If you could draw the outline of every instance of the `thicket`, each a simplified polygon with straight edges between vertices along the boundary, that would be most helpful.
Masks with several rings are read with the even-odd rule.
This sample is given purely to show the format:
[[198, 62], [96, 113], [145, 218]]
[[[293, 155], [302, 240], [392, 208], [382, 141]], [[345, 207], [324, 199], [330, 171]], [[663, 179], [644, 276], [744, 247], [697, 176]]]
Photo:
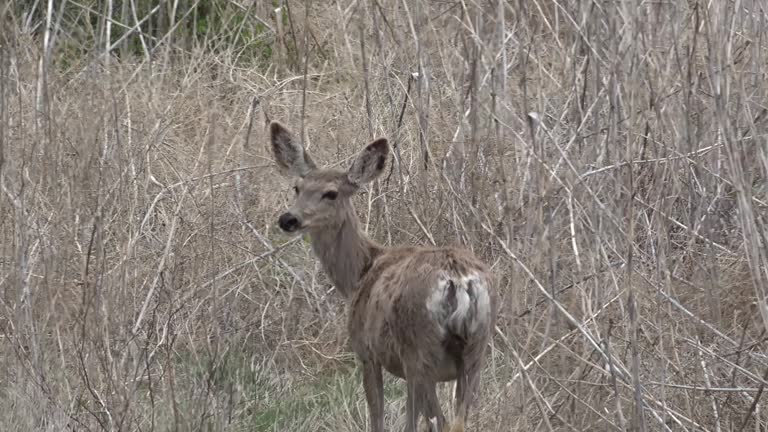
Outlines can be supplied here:
[[[347, 344], [344, 307], [302, 237], [289, 237], [276, 228], [276, 219], [294, 196], [268, 153], [265, 125], [274, 118], [297, 130], [318, 163], [343, 167], [373, 137], [386, 136], [394, 146], [386, 176], [355, 199], [366, 232], [384, 244], [456, 244], [470, 248], [498, 274], [502, 307], [470, 430], [762, 430], [768, 422], [762, 400], [768, 373], [765, 341], [768, 327], [766, 225], [768, 11], [760, 0], [667, 2], [625, 1], [241, 0], [8, 0], [0, 6], [0, 430], [365, 430], [367, 414], [358, 370]], [[403, 383], [386, 377], [387, 427], [397, 431], [403, 426]], [[448, 412], [450, 385], [439, 393]]]

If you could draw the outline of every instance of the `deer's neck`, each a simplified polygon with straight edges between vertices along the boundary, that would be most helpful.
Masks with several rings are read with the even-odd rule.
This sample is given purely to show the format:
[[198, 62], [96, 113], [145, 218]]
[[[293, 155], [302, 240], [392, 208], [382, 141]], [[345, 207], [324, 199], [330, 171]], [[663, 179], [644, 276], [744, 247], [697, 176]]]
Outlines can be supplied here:
[[321, 262], [328, 276], [347, 301], [351, 300], [361, 278], [368, 269], [372, 261], [382, 248], [364, 234], [359, 227], [359, 221], [350, 203], [345, 205], [340, 223], [328, 228], [310, 233], [313, 250]]

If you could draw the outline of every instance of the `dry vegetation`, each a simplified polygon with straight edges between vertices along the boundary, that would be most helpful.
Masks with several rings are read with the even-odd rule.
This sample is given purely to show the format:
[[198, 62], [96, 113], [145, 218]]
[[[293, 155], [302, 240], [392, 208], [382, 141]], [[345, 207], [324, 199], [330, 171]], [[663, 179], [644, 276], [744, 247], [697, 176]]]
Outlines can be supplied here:
[[[754, 431], [766, 429], [768, 252], [766, 240], [768, 10], [762, 0], [617, 1], [317, 0], [6, 1], [0, 9], [0, 430], [166, 430], [365, 431], [367, 414], [358, 371], [344, 334], [344, 309], [303, 239], [287, 237], [274, 225], [293, 194], [269, 157], [265, 121], [275, 118], [300, 131], [319, 163], [346, 166], [356, 151], [374, 136], [387, 136], [395, 146], [389, 175], [362, 194], [356, 204], [367, 231], [381, 243], [462, 244], [494, 265], [503, 306], [470, 430], [587, 430]], [[403, 384], [386, 377], [387, 428], [398, 431], [403, 425]], [[448, 385], [441, 388], [444, 409], [448, 407]]]

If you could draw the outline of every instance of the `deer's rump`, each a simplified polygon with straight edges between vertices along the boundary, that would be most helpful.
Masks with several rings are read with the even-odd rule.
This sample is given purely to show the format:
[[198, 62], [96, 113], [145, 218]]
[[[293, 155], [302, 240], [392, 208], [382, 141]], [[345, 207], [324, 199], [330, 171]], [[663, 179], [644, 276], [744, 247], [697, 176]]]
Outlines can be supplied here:
[[495, 308], [495, 298], [485, 265], [467, 252], [450, 248], [404, 248], [387, 251], [375, 259], [369, 271], [362, 280], [350, 314], [349, 328], [353, 347], [358, 354], [368, 358], [374, 358], [389, 372], [402, 378], [408, 375], [408, 368], [429, 374], [433, 381], [455, 380], [462, 365], [472, 360], [473, 355], [485, 342]]

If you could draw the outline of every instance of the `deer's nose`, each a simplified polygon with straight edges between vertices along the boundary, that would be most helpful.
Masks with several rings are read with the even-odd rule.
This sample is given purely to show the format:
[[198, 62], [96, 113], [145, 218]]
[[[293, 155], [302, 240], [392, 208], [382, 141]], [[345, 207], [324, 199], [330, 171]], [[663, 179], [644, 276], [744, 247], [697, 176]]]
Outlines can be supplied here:
[[287, 232], [293, 232], [299, 228], [299, 220], [295, 216], [290, 213], [284, 213], [279, 217], [278, 224], [280, 228]]

